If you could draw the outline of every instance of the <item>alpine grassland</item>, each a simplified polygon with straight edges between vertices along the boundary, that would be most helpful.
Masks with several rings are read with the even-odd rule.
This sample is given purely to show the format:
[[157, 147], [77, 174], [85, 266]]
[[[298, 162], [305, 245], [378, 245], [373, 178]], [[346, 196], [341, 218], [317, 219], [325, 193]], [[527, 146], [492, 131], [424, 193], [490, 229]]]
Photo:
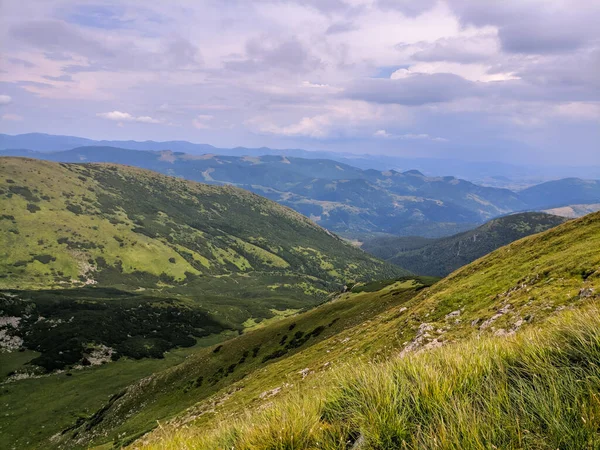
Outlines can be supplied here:
[[[252, 375], [231, 389], [209, 408], [202, 402], [133, 444], [134, 448], [247, 449], [395, 449], [399, 448], [480, 449], [498, 448], [557, 449], [600, 448], [600, 321], [597, 292], [600, 287], [600, 214], [593, 214], [515, 242], [472, 263], [406, 301], [353, 328]], [[390, 294], [390, 289], [358, 294], [373, 301]]]
[[[312, 365], [328, 367], [332, 362], [352, 358], [359, 354], [376, 352], [386, 345], [386, 337], [361, 328], [362, 324], [373, 320], [392, 308], [406, 303], [437, 279], [414, 277], [391, 282], [379, 293], [381, 297], [374, 301], [373, 293], [345, 293], [326, 303], [303, 313], [295, 314], [264, 326], [256, 327], [235, 338], [194, 351], [185, 360], [166, 370], [159, 370], [117, 392], [115, 397], [97, 407], [96, 411], [87, 412], [63, 431], [53, 445], [81, 448], [110, 442], [118, 447], [126, 444], [157, 426], [157, 420], [164, 421], [175, 418], [186, 409], [190, 415], [205, 418], [234, 394], [236, 404], [226, 403], [236, 410], [253, 404], [258, 397], [268, 398], [283, 384], [294, 384], [309, 373], [298, 373]], [[359, 349], [353, 345], [360, 342], [366, 346]], [[364, 341], [360, 341], [357, 332], [364, 336]], [[82, 376], [73, 372], [73, 377]]]
[[[275, 361], [281, 337], [259, 333], [280, 321], [324, 303], [348, 286], [375, 279], [394, 279], [408, 272], [369, 256], [289, 208], [232, 186], [210, 186], [135, 168], [108, 164], [62, 164], [23, 158], [0, 158], [0, 368], [3, 413], [0, 417], [0, 448], [45, 448], [62, 446], [59, 436], [70, 437], [84, 422], [92, 433], [108, 414], [97, 412], [122, 398], [129, 386], [147, 377], [162, 373], [194, 356], [202, 365], [207, 354], [215, 357], [197, 373], [171, 384], [175, 393], [157, 408], [138, 408], [131, 412], [134, 417], [118, 418], [127, 436], [149, 430], [158, 418], [168, 417], [238, 380], [252, 369]], [[328, 328], [334, 317], [320, 323], [297, 325], [303, 336], [290, 335], [285, 354], [292, 354], [349, 325], [341, 318]], [[247, 332], [252, 329], [265, 340], [259, 353], [242, 346]], [[96, 441], [101, 444], [116, 437], [108, 431]], [[243, 338], [239, 347], [223, 343], [237, 336]], [[89, 446], [70, 441], [65, 448]], [[147, 390], [150, 400], [157, 391]]]
[[528, 330], [510, 338], [490, 337], [470, 340], [427, 352], [378, 364], [345, 365], [330, 373], [328, 377], [234, 420], [219, 421], [211, 429], [188, 427], [178, 429], [174, 432], [156, 431], [158, 441], [136, 447], [163, 449], [328, 449], [594, 449], [600, 448], [600, 312], [595, 304], [575, 312], [567, 312], [538, 328]]
[[18, 325], [9, 329], [15, 346], [42, 353], [30, 363], [48, 372], [91, 363], [87, 355], [100, 346], [107, 349], [108, 359], [158, 357], [171, 348], [194, 346], [196, 339], [227, 330], [242, 331], [252, 325], [315, 306], [350, 283], [405, 274], [407, 272], [369, 256], [290, 209], [240, 189], [199, 184], [140, 169], [116, 165], [62, 164], [22, 158], [0, 158], [0, 307], [8, 316], [18, 318]]

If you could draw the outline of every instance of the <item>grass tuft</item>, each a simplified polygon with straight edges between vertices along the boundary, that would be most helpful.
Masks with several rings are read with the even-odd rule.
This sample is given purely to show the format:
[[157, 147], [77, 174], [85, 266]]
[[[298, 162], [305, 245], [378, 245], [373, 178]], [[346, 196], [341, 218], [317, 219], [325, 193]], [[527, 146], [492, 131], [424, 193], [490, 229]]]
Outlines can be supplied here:
[[600, 447], [600, 311], [594, 306], [575, 312], [564, 313], [540, 329], [532, 329], [510, 338], [472, 339], [435, 350], [378, 364], [353, 365], [341, 368], [322, 385], [313, 385], [311, 389], [298, 390], [232, 422], [221, 423], [211, 430], [199, 430], [192, 427], [162, 436], [157, 447], [149, 443], [147, 448], [233, 449], [240, 450], [271, 449], [276, 450], [325, 449], [591, 449]]

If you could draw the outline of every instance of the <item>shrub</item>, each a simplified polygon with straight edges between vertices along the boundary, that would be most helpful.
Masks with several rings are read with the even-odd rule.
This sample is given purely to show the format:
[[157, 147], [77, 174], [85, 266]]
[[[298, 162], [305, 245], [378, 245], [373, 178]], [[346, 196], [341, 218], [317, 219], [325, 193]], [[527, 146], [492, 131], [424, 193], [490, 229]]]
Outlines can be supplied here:
[[83, 210], [81, 206], [79, 205], [72, 204], [68, 204], [66, 207], [67, 210], [77, 215], [79, 215], [83, 214]]
[[28, 203], [26, 208], [30, 213], [34, 213], [41, 210], [41, 208], [35, 204], [32, 203]]
[[37, 255], [33, 257], [33, 259], [42, 263], [43, 264], [47, 264], [53, 261], [56, 261], [56, 257], [51, 256], [53, 255], [43, 254], [45, 255]]

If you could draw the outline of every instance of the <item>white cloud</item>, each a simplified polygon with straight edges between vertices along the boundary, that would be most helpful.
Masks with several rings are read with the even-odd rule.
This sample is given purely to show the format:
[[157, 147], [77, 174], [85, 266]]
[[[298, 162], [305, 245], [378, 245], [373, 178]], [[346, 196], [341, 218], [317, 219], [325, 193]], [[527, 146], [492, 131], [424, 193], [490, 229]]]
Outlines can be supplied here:
[[162, 122], [149, 116], [134, 116], [129, 113], [114, 110], [110, 112], [102, 113], [97, 113], [97, 116], [110, 120], [114, 121], [123, 122], [136, 122], [140, 123], [155, 124]]
[[426, 74], [454, 74], [471, 81], [487, 82], [516, 80], [520, 78], [511, 72], [489, 73], [493, 66], [484, 64], [474, 63], [469, 64], [443, 61], [438, 61], [434, 62], [419, 62], [411, 66], [407, 69], [398, 69], [389, 77], [394, 80], [408, 78], [415, 75]]
[[246, 121], [247, 127], [259, 133], [295, 137], [325, 138], [366, 136], [370, 136], [374, 126], [383, 126], [391, 120], [397, 123], [408, 119], [404, 110], [396, 105], [373, 105], [366, 102], [349, 100], [340, 100], [315, 108], [317, 110], [323, 110], [321, 114], [305, 115], [298, 117], [273, 114], [257, 116]]
[[593, 103], [581, 102], [572, 102], [556, 105], [553, 111], [554, 114], [576, 120], [600, 120], [600, 102]]
[[23, 119], [23, 117], [17, 114], [9, 113], [2, 115], [2, 120], [15, 121], [22, 121]]
[[11, 96], [7, 95], [0, 95], [0, 105], [6, 105], [12, 102], [12, 100]]
[[431, 136], [428, 134], [402, 134], [404, 135], [400, 135], [397, 137], [401, 139], [414, 140], [430, 140], [438, 142], [446, 142], [449, 140], [445, 138]]
[[208, 129], [212, 126], [208, 123], [214, 119], [214, 115], [197, 115], [195, 119], [192, 122], [195, 128], [200, 129]]
[[393, 136], [385, 130], [381, 129], [379, 130], [377, 130], [373, 135], [374, 137], [383, 138], [389, 138]]
[[325, 115], [311, 117], [304, 117], [296, 123], [282, 126], [260, 118], [249, 120], [246, 124], [262, 133], [289, 136], [303, 136], [315, 138], [322, 138], [327, 136], [331, 127], [331, 119]]
[[134, 121], [142, 123], [160, 123], [160, 120], [152, 118], [153, 117], [147, 116], [140, 116], [135, 118], [134, 117]]
[[445, 138], [431, 136], [428, 134], [420, 133], [422, 134], [415, 134], [411, 133], [398, 135], [390, 133], [383, 129], [379, 129], [372, 135], [377, 138], [391, 139], [414, 140], [429, 140], [437, 142], [446, 142], [449, 140]]

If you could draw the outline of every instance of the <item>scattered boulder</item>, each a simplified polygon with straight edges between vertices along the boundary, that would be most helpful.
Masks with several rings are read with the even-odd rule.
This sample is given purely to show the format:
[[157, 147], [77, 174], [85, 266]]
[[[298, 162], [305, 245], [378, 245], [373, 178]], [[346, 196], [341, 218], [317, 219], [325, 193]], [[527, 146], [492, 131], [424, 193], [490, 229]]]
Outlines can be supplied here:
[[305, 368], [298, 372], [298, 374], [302, 375], [302, 379], [303, 379], [311, 373], [311, 370], [309, 368]]
[[462, 311], [460, 310], [461, 309], [457, 310], [447, 314], [445, 317], [446, 320], [459, 317], [460, 316]]
[[281, 392], [282, 388], [283, 387], [278, 387], [271, 390], [267, 391], [266, 391], [260, 394], [259, 398], [262, 399], [269, 398], [274, 396]]

